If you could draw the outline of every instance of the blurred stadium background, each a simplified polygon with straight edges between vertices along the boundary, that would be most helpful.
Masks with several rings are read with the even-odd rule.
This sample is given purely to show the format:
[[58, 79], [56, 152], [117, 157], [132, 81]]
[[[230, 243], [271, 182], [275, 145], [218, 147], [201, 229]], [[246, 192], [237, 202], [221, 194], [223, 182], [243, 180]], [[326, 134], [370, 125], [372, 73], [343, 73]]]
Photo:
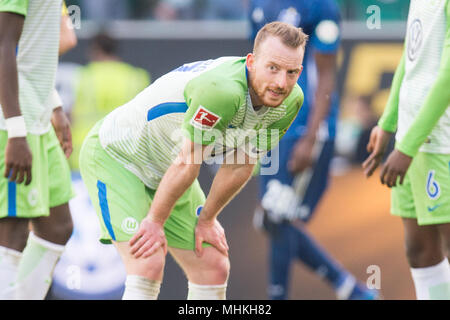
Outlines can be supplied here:
[[[400, 58], [409, 2], [405, 0], [339, 0], [342, 16], [342, 44], [339, 56], [338, 88], [341, 95], [341, 111], [331, 184], [313, 220], [309, 225], [309, 230], [335, 257], [361, 280], [366, 281], [371, 275], [370, 266], [379, 266], [382, 292], [385, 299], [415, 299], [414, 290], [403, 248], [403, 232], [400, 219], [389, 216], [389, 189], [380, 185], [377, 176], [366, 180], [359, 165], [366, 155], [365, 147], [369, 132], [384, 108], [393, 74]], [[86, 78], [80, 77], [80, 70], [90, 62], [90, 41], [98, 32], [105, 32], [118, 42], [117, 55], [125, 62], [148, 72], [152, 81], [183, 63], [229, 55], [246, 55], [250, 49], [247, 0], [66, 0], [70, 15], [76, 28], [79, 45], [61, 57], [57, 83], [67, 112], [75, 114], [81, 99], [77, 88], [86, 84]], [[78, 196], [71, 203], [75, 229], [66, 251], [57, 267], [49, 299], [120, 299], [125, 275], [123, 266], [113, 247], [98, 243], [98, 223], [76, 170], [76, 159], [72, 159], [74, 171], [73, 177]], [[253, 210], [257, 202], [257, 178], [253, 178], [245, 188], [220, 215], [219, 219], [225, 227], [230, 248], [231, 272], [227, 295], [229, 299], [266, 299], [267, 270], [266, 255], [266, 238], [252, 227]], [[291, 299], [335, 299], [334, 292], [304, 267], [296, 266], [293, 271], [293, 281], [291, 285]], [[172, 259], [168, 258], [160, 299], [185, 299], [187, 295], [187, 281]], [[368, 9], [372, 4], [380, 7], [381, 29], [371, 29], [368, 22], [372, 14]], [[199, 179], [207, 193], [213, 176], [212, 168], [204, 167]], [[105, 77], [100, 95], [107, 95], [116, 90], [117, 84]], [[75, 135], [90, 129], [89, 122], [75, 123], [77, 117], [72, 117]], [[96, 95], [89, 98], [95, 104]]]

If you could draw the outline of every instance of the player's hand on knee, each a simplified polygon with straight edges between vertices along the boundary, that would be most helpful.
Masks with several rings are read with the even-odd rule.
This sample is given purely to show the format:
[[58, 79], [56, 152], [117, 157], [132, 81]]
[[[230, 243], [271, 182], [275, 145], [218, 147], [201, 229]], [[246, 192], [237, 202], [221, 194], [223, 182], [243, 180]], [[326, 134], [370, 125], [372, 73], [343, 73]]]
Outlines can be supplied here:
[[5, 166], [4, 177], [9, 178], [9, 181], [14, 182], [21, 183], [25, 181], [25, 185], [30, 185], [32, 178], [32, 154], [27, 141], [25, 137], [16, 137], [8, 139], [8, 140], [5, 152]]
[[131, 250], [131, 254], [133, 254], [136, 259], [141, 257], [146, 258], [157, 252], [157, 251], [161, 247], [166, 255], [167, 251], [167, 241], [165, 236], [163, 224], [159, 222], [155, 222], [148, 218], [142, 219], [142, 221], [136, 234], [132, 238], [129, 242]]
[[216, 219], [212, 221], [207, 221], [199, 218], [195, 231], [195, 252], [198, 257], [201, 257], [203, 253], [202, 243], [205, 242], [209, 243], [226, 256], [228, 256], [228, 251], [229, 249], [225, 235], [224, 229]]

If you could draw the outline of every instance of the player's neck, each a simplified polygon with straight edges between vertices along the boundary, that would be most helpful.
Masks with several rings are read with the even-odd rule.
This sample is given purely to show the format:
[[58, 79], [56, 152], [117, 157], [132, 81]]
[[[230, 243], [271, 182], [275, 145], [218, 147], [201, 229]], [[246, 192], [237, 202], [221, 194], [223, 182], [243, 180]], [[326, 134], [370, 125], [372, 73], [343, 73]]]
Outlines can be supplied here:
[[256, 93], [250, 85], [248, 91], [249, 89], [249, 93], [252, 105], [254, 110], [257, 111], [263, 107], [264, 106], [262, 102], [258, 97]]

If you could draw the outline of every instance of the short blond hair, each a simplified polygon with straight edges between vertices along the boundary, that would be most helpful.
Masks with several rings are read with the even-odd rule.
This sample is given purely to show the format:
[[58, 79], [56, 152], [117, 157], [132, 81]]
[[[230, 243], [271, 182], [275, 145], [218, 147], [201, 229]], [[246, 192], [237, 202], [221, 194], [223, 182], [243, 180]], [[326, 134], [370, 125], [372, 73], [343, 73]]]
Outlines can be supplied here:
[[255, 38], [253, 52], [256, 54], [260, 46], [268, 36], [275, 36], [279, 38], [286, 46], [293, 48], [303, 47], [304, 50], [308, 39], [308, 35], [303, 32], [302, 28], [298, 28], [286, 23], [277, 21], [266, 24], [262, 29], [260, 29]]

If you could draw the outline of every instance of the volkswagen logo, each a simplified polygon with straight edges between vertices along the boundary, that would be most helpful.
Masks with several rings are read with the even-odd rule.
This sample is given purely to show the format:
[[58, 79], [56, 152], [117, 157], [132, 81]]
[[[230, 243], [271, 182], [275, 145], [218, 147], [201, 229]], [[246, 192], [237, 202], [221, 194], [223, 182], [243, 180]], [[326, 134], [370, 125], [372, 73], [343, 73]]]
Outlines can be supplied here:
[[408, 57], [410, 61], [414, 61], [417, 56], [418, 51], [419, 51], [422, 44], [423, 35], [423, 31], [421, 23], [419, 19], [415, 19], [411, 24], [409, 30], [409, 32], [407, 44], [407, 49]]

